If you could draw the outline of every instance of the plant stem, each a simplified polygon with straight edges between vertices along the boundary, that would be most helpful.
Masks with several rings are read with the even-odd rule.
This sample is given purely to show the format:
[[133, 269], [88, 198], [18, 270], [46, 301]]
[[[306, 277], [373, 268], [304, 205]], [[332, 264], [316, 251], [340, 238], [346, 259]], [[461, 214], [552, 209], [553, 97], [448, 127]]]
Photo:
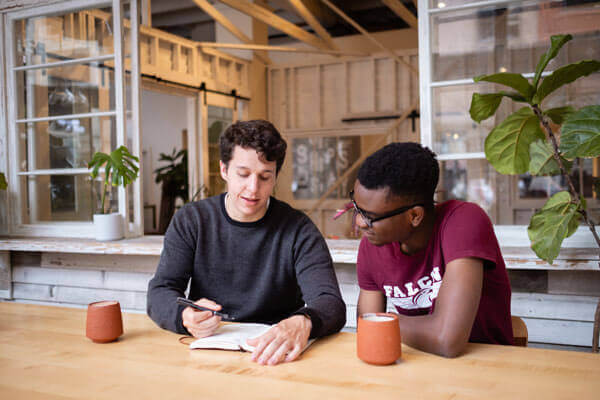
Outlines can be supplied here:
[[102, 202], [101, 204], [102, 214], [106, 214], [105, 207], [105, 198], [107, 189], [107, 185], [105, 181], [103, 184]]
[[574, 203], [578, 205], [578, 210], [591, 231], [599, 248], [600, 246], [600, 238], [597, 233], [594, 224], [588, 216], [587, 211], [583, 206], [579, 195], [573, 183], [570, 175], [568, 174], [560, 156], [558, 142], [549, 124], [538, 105], [533, 105], [532, 107], [534, 112], [540, 121], [547, 133], [553, 147], [553, 157], [559, 166], [561, 173], [567, 181], [570, 193]]

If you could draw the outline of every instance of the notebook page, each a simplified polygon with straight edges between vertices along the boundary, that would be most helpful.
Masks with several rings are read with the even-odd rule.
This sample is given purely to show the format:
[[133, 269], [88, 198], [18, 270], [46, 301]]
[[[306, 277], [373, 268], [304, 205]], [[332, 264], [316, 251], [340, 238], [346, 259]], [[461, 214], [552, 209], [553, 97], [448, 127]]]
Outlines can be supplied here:
[[212, 349], [241, 350], [252, 351], [252, 348], [246, 344], [246, 339], [256, 337], [261, 335], [268, 330], [271, 326], [266, 324], [246, 323], [234, 323], [230, 324], [222, 324], [212, 336], [198, 339], [190, 344], [190, 349]]

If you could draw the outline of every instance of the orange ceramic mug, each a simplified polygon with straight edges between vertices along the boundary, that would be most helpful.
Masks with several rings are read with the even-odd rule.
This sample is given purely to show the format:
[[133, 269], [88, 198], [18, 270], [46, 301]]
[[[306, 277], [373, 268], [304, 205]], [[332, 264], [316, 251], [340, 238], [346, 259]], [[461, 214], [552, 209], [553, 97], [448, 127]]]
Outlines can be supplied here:
[[398, 318], [396, 314], [390, 313], [368, 313], [359, 316], [358, 320], [357, 337], [357, 354], [360, 359], [368, 363], [378, 365], [385, 365], [394, 363], [401, 355], [401, 338]]
[[118, 301], [100, 301], [88, 305], [86, 324], [86, 336], [96, 343], [105, 343], [113, 341], [123, 334], [123, 326], [120, 305]]

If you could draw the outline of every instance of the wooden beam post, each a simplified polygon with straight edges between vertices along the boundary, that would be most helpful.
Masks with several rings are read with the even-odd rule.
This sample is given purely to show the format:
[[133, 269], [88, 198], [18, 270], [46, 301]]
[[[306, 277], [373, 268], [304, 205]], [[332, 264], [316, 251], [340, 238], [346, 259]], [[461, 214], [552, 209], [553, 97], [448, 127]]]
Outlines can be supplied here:
[[289, 2], [303, 19], [308, 23], [319, 36], [324, 41], [328, 44], [329, 48], [333, 50], [340, 50], [335, 44], [331, 36], [327, 31], [310, 11], [306, 5], [300, 0], [288, 0]]
[[[267, 67], [256, 59], [259, 54], [267, 55], [266, 53], [255, 51], [255, 56], [250, 64], [249, 71], [249, 87], [251, 100], [248, 105], [250, 119], [267, 119]], [[261, 45], [268, 45], [268, 27], [266, 23], [252, 17], [252, 39], [254, 43]], [[253, 0], [257, 3], [255, 7], [265, 6], [267, 0]]]
[[329, 49], [327, 44], [323, 40], [288, 21], [276, 15], [267, 9], [256, 4], [252, 3], [247, 0], [220, 0], [221, 2], [266, 24], [314, 47], [325, 50]]
[[200, 42], [200, 47], [215, 48], [226, 48], [233, 49], [252, 50], [275, 51], [284, 52], [307, 53], [325, 54], [341, 56], [357, 56], [362, 57], [369, 56], [369, 54], [356, 52], [349, 52], [341, 50], [322, 50], [311, 48], [298, 48], [283, 46], [272, 46], [268, 45], [246, 44], [224, 43], [208, 42]]
[[151, 0], [141, 0], [141, 24], [148, 27], [152, 27], [152, 21], [151, 4]]
[[400, 57], [393, 51], [389, 49], [382, 44], [364, 29], [341, 10], [333, 4], [328, 0], [320, 0], [328, 6], [342, 18], [356, 29], [366, 37], [378, 47], [389, 54], [398, 62], [404, 65], [416, 76], [418, 76], [418, 71], [415, 67], [408, 63]]
[[400, 0], [382, 0], [383, 3], [389, 8], [398, 16], [404, 20], [410, 27], [414, 29], [418, 29], [418, 23], [417, 19]]
[[[236, 37], [244, 43], [249, 44], [254, 44], [254, 42], [231, 22], [231, 21], [220, 12], [211, 4], [206, 0], [193, 0], [195, 4], [203, 10], [224, 27]], [[272, 62], [269, 57], [265, 54], [256, 54], [261, 61], [266, 64], [271, 64]]]

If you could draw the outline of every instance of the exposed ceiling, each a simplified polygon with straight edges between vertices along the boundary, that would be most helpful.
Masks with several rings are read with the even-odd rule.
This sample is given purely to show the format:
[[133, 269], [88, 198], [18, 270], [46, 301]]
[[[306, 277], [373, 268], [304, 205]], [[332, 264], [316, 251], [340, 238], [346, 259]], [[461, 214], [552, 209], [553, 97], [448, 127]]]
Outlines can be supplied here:
[[[201, 41], [214, 41], [214, 27], [215, 21], [191, 0], [151, 0], [152, 26], [191, 39]], [[369, 32], [375, 32], [410, 27], [407, 23], [380, 0], [335, 0], [331, 2]], [[320, 0], [302, 0], [304, 4], [328, 32], [333, 37], [358, 34], [358, 32]], [[267, 0], [267, 8], [273, 13], [307, 31], [313, 33], [312, 29], [287, 0]], [[268, 34], [270, 44], [283, 44], [288, 41], [295, 40], [284, 33], [269, 26]], [[416, 16], [415, 2], [409, 0], [399, 0], [412, 14]], [[212, 0], [213, 5], [220, 2], [217, 0]]]

